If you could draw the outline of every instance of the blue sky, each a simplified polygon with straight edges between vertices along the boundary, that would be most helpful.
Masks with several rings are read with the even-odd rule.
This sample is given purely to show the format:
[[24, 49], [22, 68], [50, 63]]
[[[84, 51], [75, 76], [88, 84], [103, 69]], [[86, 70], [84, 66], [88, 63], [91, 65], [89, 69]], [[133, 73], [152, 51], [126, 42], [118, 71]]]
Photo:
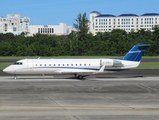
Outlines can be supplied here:
[[31, 20], [31, 24], [34, 25], [57, 25], [61, 22], [63, 22], [67, 24], [68, 25], [73, 26], [73, 23], [76, 23], [75, 20], [76, 19], [78, 14], [86, 12], [88, 18], [89, 20], [89, 13], [93, 11], [98, 11], [103, 14], [111, 14], [118, 15], [128, 13], [133, 13], [139, 15], [146, 13], [159, 13], [159, 0], [0, 0], [0, 17], [6, 17], [7, 14], [20, 14], [21, 16], [25, 16], [30, 18]]

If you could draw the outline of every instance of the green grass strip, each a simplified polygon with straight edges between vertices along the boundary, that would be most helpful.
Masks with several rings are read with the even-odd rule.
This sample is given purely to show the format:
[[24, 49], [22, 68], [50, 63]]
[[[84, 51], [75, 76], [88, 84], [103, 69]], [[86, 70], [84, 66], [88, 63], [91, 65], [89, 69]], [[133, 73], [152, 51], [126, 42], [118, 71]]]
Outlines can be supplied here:
[[[39, 57], [43, 59], [46, 58], [121, 58], [124, 56], [48, 56], [50, 57], [46, 56], [47, 57], [43, 56], [17, 56], [19, 57], [15, 56], [0, 56], [0, 59], [22, 59], [29, 58], [27, 59], [31, 58], [30, 59], [36, 58], [35, 59], [39, 58]], [[159, 58], [159, 56], [143, 56], [143, 58]]]
[[0, 70], [2, 70], [8, 66], [12, 64], [13, 63], [0, 63]]
[[137, 68], [134, 69], [159, 69], [159, 62], [141, 62]]

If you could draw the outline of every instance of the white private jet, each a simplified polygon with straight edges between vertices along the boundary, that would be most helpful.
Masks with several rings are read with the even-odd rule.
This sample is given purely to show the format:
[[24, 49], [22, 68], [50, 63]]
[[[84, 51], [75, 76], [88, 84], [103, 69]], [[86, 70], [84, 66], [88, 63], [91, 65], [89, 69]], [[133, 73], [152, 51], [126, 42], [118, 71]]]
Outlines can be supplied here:
[[78, 79], [81, 79], [86, 76], [93, 74], [108, 73], [106, 72], [119, 71], [134, 68], [138, 66], [143, 55], [147, 48], [148, 46], [149, 48], [150, 44], [137, 44], [132, 47], [132, 48], [123, 58], [113, 59], [99, 58], [101, 59], [38, 59], [23, 59], [16, 62], [3, 70], [3, 71], [7, 73], [14, 74], [16, 80], [16, 75], [19, 74], [39, 74], [44, 75], [63, 74], [72, 74], [76, 76], [77, 76]]

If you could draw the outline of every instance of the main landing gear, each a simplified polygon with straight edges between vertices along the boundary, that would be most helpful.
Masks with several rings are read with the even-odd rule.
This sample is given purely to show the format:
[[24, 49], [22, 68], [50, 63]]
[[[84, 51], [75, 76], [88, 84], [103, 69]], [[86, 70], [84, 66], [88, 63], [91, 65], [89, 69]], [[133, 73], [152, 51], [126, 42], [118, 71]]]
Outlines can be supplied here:
[[76, 78], [81, 80], [85, 77], [84, 76], [75, 74], [75, 77], [78, 77]]
[[82, 80], [84, 76], [80, 75], [78, 75], [77, 78], [81, 80], [81, 78]]

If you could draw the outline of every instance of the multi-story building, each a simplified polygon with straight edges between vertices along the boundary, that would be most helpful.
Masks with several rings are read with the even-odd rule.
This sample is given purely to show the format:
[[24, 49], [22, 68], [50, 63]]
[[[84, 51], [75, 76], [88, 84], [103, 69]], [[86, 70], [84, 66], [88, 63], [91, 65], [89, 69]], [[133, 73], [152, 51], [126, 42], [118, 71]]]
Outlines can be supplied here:
[[28, 28], [30, 24], [30, 19], [26, 17], [23, 17], [18, 14], [13, 14], [15, 15], [9, 14], [8, 14], [6, 18], [2, 17], [0, 19], [0, 33], [6, 33], [10, 32], [14, 34], [21, 34], [22, 32], [26, 33], [28, 32]]
[[30, 25], [29, 27], [29, 31], [28, 35], [33, 36], [33, 35], [38, 33], [43, 34], [54, 35], [52, 34], [59, 35], [67, 35], [71, 33], [72, 29], [72, 27], [70, 26], [66, 26], [66, 24], [62, 23], [59, 24], [61, 25], [55, 25], [57, 26], [51, 25]]
[[153, 31], [153, 27], [156, 25], [159, 25], [159, 14], [157, 13], [146, 13], [142, 15], [130, 14], [122, 14], [118, 16], [117, 16], [110, 14], [101, 14], [100, 12], [94, 11], [90, 13], [90, 32], [93, 32], [91, 33], [96, 34], [98, 32], [109, 32], [113, 30], [114, 29], [122, 29], [126, 31], [126, 32], [137, 31], [141, 29], [143, 29]]
[[33, 35], [38, 33], [43, 34], [54, 35], [52, 34], [61, 35], [66, 35], [70, 33], [71, 33], [72, 29], [72, 26], [66, 26], [66, 24], [62, 23], [59, 24], [61, 25], [30, 25], [30, 18], [26, 17], [23, 17], [18, 14], [13, 14], [15, 15], [10, 14], [9, 13], [5, 19], [5, 17], [1, 17], [0, 20], [0, 33], [6, 33], [10, 32], [16, 35], [18, 35], [22, 33], [22, 32], [26, 33], [26, 36], [33, 36]]

